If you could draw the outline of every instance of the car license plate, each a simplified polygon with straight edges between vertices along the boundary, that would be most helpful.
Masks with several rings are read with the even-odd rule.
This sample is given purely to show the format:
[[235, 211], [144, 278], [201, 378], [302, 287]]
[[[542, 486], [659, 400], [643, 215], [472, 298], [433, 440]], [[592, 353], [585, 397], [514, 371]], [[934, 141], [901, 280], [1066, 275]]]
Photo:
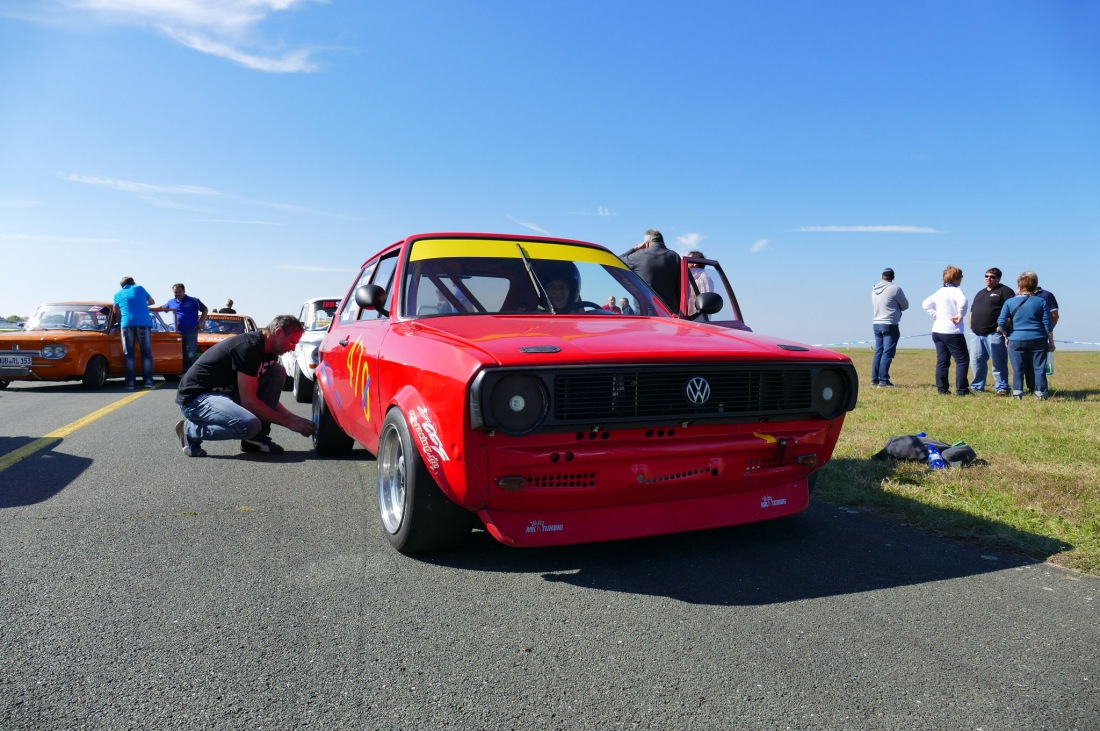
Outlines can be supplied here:
[[32, 356], [6, 356], [0, 356], [0, 366], [13, 367], [30, 367], [32, 364]]

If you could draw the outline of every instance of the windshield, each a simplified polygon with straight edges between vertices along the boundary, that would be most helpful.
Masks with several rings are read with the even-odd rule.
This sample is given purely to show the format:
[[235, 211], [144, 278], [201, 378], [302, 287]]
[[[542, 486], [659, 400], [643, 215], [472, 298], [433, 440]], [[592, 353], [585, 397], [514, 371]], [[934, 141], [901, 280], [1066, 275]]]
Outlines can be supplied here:
[[242, 318], [227, 319], [217, 318], [208, 315], [202, 325], [201, 331], [205, 333], [218, 334], [238, 334], [246, 332], [245, 324]]
[[324, 331], [328, 329], [335, 313], [339, 307], [339, 300], [333, 299], [328, 300], [321, 300], [311, 303], [304, 323], [305, 330], [310, 331]]
[[41, 305], [27, 323], [24, 330], [77, 330], [102, 332], [106, 331], [110, 317], [111, 308], [100, 305], [78, 304]]
[[669, 317], [668, 312], [657, 303], [655, 294], [617, 257], [602, 248], [553, 242], [463, 239], [425, 239], [414, 242], [404, 277], [404, 317], [477, 314], [591, 315], [635, 315]]

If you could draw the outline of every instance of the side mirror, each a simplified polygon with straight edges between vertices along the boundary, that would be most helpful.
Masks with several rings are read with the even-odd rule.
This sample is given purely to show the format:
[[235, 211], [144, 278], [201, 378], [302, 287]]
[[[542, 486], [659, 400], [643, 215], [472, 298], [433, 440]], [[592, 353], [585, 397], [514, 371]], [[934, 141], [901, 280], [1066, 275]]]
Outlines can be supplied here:
[[702, 292], [696, 296], [694, 303], [697, 311], [689, 318], [694, 320], [701, 314], [705, 314], [709, 315], [719, 312], [724, 307], [724, 303], [722, 296], [715, 292]]
[[367, 284], [356, 289], [355, 294], [355, 302], [360, 308], [375, 310], [384, 316], [388, 316], [389, 312], [385, 310], [384, 305], [387, 297], [387, 293], [385, 289], [375, 284]]

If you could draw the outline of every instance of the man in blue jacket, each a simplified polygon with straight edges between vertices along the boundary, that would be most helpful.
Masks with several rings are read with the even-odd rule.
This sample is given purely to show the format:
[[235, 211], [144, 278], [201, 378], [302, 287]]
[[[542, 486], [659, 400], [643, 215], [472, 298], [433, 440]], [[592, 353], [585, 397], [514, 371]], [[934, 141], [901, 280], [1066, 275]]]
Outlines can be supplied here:
[[165, 303], [164, 310], [177, 310], [177, 330], [182, 336], [183, 358], [183, 372], [187, 371], [197, 358], [197, 336], [208, 313], [208, 308], [197, 298], [187, 295], [184, 284], [178, 283], [173, 285], [174, 298]]

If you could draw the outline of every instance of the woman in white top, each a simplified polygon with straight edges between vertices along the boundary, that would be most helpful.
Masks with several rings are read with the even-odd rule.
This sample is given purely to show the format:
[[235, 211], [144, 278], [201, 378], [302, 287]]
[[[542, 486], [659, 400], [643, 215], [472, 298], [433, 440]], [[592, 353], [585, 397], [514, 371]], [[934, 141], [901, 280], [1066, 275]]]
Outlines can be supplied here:
[[943, 287], [924, 300], [922, 308], [934, 318], [932, 336], [937, 352], [936, 385], [940, 394], [949, 394], [949, 368], [952, 357], [956, 366], [956, 396], [969, 395], [968, 373], [969, 357], [963, 322], [968, 310], [968, 299], [960, 287], [963, 276], [962, 270], [949, 264], [943, 273]]

